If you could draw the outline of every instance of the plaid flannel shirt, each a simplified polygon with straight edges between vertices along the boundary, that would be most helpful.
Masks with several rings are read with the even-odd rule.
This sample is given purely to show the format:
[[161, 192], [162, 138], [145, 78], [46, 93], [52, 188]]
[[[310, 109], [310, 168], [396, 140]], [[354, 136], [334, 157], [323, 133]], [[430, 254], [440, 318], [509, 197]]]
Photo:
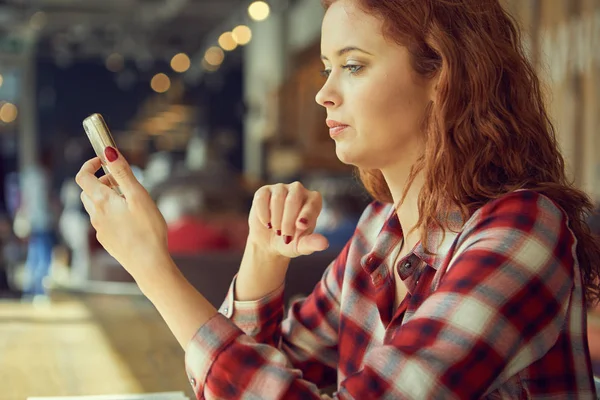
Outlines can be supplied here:
[[[372, 203], [365, 211], [352, 238], [308, 297], [293, 304], [284, 321], [283, 287], [257, 301], [239, 302], [234, 299], [234, 281], [219, 314], [202, 326], [186, 348], [186, 369], [198, 399], [322, 399], [319, 388], [337, 384], [334, 399], [596, 399], [586, 334], [586, 313], [580, 268], [576, 255], [576, 239], [568, 226], [566, 215], [546, 196], [523, 190], [508, 194], [481, 207], [461, 227], [458, 233], [430, 232], [430, 248], [437, 254], [429, 256], [420, 243], [394, 266], [403, 236], [397, 216], [390, 204]], [[396, 267], [409, 292], [398, 308], [394, 309], [395, 287], [391, 269]]]

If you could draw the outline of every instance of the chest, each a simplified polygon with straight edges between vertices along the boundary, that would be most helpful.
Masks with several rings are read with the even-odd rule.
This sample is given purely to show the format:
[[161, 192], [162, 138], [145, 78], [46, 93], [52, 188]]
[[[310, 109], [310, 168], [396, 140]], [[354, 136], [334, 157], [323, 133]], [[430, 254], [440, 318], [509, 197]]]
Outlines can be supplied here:
[[411, 267], [415, 260], [407, 259], [409, 253], [404, 246], [396, 256], [394, 261], [390, 265], [390, 274], [392, 278], [392, 283], [394, 295], [393, 311], [396, 311], [409, 292], [407, 284], [402, 278], [400, 273], [401, 269], [405, 275], [407, 273], [405, 265]]
[[386, 279], [382, 279], [375, 285], [369, 275], [360, 273], [345, 288], [345, 294], [341, 306], [341, 317], [339, 331], [339, 377], [349, 376], [362, 368], [364, 360], [369, 351], [391, 341], [399, 331], [399, 326], [407, 322], [418, 308], [421, 303], [426, 300], [429, 291], [424, 288], [430, 283], [429, 274], [433, 278], [435, 271], [428, 267], [423, 272], [417, 271], [420, 275], [417, 291], [411, 294], [397, 271], [390, 270]]
[[406, 297], [408, 293], [408, 289], [406, 285], [402, 280], [397, 270], [394, 270], [393, 273], [394, 293], [395, 292], [393, 311], [397, 310], [401, 303]]

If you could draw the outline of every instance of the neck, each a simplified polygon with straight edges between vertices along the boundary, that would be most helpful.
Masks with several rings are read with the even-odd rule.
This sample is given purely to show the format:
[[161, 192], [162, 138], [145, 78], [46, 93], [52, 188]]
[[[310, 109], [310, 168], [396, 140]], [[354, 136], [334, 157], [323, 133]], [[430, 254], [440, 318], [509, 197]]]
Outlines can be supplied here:
[[424, 184], [424, 179], [422, 171], [414, 179], [402, 203], [400, 203], [404, 190], [408, 183], [408, 179], [410, 174], [410, 165], [383, 170], [381, 170], [392, 195], [404, 236], [405, 247], [410, 246], [409, 250], [417, 243], [420, 238], [420, 229], [408, 234], [416, 225], [420, 216], [418, 206], [418, 196]]

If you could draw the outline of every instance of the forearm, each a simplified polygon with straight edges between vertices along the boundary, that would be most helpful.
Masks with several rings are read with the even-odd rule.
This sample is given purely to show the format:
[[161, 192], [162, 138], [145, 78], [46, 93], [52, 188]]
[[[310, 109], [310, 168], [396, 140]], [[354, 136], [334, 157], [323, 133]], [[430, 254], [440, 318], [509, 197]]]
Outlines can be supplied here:
[[135, 277], [142, 291], [153, 304], [161, 315], [179, 343], [185, 349], [188, 343], [202, 326], [217, 314], [217, 310], [188, 282], [170, 257], [166, 257], [166, 260], [157, 261], [157, 265], [147, 267], [146, 271], [155, 271], [142, 278]]
[[290, 259], [283, 256], [275, 256], [268, 254], [250, 243], [248, 243], [245, 250], [238, 275], [236, 280], [235, 295], [235, 299], [239, 301], [250, 301], [257, 300], [276, 290], [284, 283]]

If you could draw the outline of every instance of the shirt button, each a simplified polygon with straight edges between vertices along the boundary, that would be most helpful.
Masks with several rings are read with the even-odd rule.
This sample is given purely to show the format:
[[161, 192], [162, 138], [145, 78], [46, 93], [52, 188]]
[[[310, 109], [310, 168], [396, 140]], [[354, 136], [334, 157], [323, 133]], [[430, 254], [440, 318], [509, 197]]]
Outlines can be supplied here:
[[229, 310], [226, 306], [225, 308], [223, 308], [222, 312], [224, 313], [222, 314], [227, 314]]
[[408, 269], [409, 269], [413, 266], [412, 265], [411, 261], [406, 261], [403, 266], [403, 268]]
[[367, 264], [368, 266], [372, 266], [375, 262], [375, 257], [374, 255], [370, 255], [367, 260]]
[[195, 378], [191, 378], [190, 381], [191, 385], [194, 387], [196, 386], [196, 382]]

